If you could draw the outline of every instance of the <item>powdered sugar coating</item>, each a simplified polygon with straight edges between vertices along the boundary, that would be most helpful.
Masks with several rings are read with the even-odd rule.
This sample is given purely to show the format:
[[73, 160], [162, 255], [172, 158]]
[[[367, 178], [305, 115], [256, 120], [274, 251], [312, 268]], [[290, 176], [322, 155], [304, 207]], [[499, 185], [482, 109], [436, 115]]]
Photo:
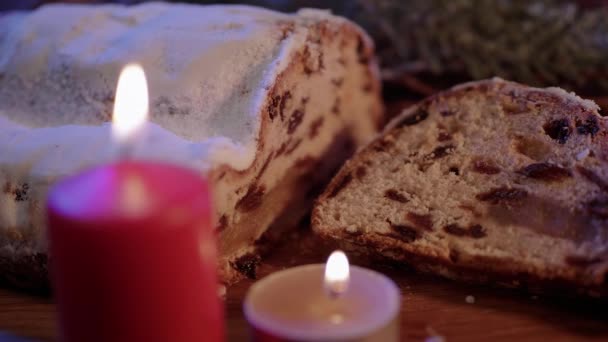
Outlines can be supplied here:
[[[227, 164], [237, 169], [246, 169], [254, 159], [260, 120], [259, 110], [276, 76], [285, 66], [285, 56], [301, 37], [296, 33], [285, 38], [279, 29], [281, 22], [303, 20], [308, 16], [330, 16], [323, 12], [307, 10], [300, 15], [289, 15], [247, 6], [199, 6], [180, 4], [149, 3], [130, 7], [118, 5], [89, 6], [75, 5], [49, 5], [31, 13], [14, 13], [0, 17], [0, 113], [13, 124], [3, 123], [0, 127], [0, 145], [9, 146], [1, 158], [14, 162], [19, 158], [30, 158], [35, 154], [48, 161], [38, 160], [39, 165], [32, 167], [44, 170], [60, 165], [68, 173], [86, 164], [106, 161], [110, 146], [107, 123], [110, 118], [117, 77], [122, 67], [129, 62], [139, 62], [146, 70], [150, 92], [150, 102], [151, 140], [158, 143], [135, 153], [136, 157], [180, 161], [202, 169], [208, 167], [210, 162]], [[80, 143], [83, 133], [87, 136], [85, 147]], [[70, 125], [90, 127], [79, 128]]]
[[[121, 69], [128, 63], [137, 62], [145, 68], [150, 94], [150, 120], [144, 140], [133, 149], [131, 158], [172, 162], [204, 172], [224, 164], [236, 170], [246, 170], [256, 159], [261, 122], [269, 91], [310, 34], [307, 25], [323, 19], [340, 25], [346, 21], [322, 11], [308, 10], [291, 15], [245, 6], [200, 6], [180, 4], [148, 3], [130, 7], [119, 5], [47, 5], [33, 12], [17, 12], [0, 16], [0, 187], [0, 229], [9, 230], [29, 245], [20, 247], [24, 251], [45, 251], [44, 224], [44, 200], [49, 186], [58, 179], [88, 167], [108, 162], [116, 158], [116, 148], [110, 138], [110, 120], [117, 78]], [[229, 208], [236, 200], [233, 188], [218, 189], [216, 208]], [[15, 187], [27, 186], [29, 192], [19, 201], [14, 194]], [[8, 242], [0, 251], [14, 247]]]

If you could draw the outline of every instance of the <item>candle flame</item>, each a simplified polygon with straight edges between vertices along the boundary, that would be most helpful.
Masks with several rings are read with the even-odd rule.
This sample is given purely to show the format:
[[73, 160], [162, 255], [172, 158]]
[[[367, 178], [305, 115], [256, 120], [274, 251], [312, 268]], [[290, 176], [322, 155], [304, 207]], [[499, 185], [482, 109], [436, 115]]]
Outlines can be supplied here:
[[121, 72], [117, 86], [113, 114], [112, 134], [117, 141], [122, 142], [126, 140], [142, 127], [147, 118], [148, 112], [148, 91], [146, 78], [142, 67], [137, 64], [128, 64]]
[[334, 251], [328, 258], [325, 269], [324, 283], [327, 291], [331, 297], [336, 297], [341, 295], [347, 290], [350, 276], [349, 266], [349, 262], [344, 252], [340, 251]]

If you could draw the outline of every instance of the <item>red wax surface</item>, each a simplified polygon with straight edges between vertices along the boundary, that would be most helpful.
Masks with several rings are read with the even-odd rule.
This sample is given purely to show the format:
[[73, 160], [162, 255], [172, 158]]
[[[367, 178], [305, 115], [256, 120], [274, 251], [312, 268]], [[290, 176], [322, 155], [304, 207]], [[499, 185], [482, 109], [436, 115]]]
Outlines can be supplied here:
[[59, 311], [62, 340], [67, 342], [124, 341], [178, 341], [221, 341], [224, 337], [223, 309], [217, 293], [216, 248], [210, 218], [211, 214], [209, 188], [205, 178], [189, 170], [165, 164], [144, 162], [121, 162], [93, 169], [61, 181], [51, 189], [48, 199], [48, 219], [52, 278]]

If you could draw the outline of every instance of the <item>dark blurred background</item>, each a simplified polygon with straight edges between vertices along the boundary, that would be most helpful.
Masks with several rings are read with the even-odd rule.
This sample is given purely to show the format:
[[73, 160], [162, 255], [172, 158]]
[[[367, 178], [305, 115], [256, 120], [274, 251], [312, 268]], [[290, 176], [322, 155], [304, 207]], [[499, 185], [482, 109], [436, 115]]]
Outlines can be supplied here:
[[[214, 1], [197, 0], [190, 3], [245, 3], [291, 12], [303, 7], [327, 8], [338, 14], [346, 16], [362, 25], [375, 40], [384, 82], [384, 95], [391, 111], [398, 111], [402, 106], [459, 82], [496, 76], [537, 86], [559, 86], [594, 100], [604, 108], [604, 113], [608, 112], [608, 0], [343, 0], [270, 0]], [[0, 0], [0, 11], [32, 9], [56, 1], [34, 0]], [[60, 2], [83, 3], [98, 3], [111, 2], [133, 5], [143, 0], [88, 1], [62, 1]]]

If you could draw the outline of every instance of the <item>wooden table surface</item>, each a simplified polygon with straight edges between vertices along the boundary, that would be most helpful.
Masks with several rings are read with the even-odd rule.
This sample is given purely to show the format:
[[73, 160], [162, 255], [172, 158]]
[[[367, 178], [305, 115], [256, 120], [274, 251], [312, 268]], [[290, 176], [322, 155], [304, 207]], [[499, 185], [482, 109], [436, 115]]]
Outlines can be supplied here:
[[[430, 276], [419, 275], [407, 270], [399, 271], [381, 266], [376, 268], [390, 276], [399, 284], [402, 291], [401, 329], [403, 341], [424, 341], [433, 336], [440, 336], [449, 341], [608, 341], [608, 307], [605, 302], [582, 300], [558, 300], [554, 298], [539, 298], [513, 291], [478, 287], [455, 283]], [[0, 330], [44, 341], [54, 341], [56, 336], [55, 327], [56, 317], [51, 299], [18, 293], [0, 288]], [[300, 264], [323, 262], [333, 246], [320, 242], [310, 232], [302, 231], [291, 237], [266, 258], [259, 271], [259, 277], [277, 270]], [[228, 288], [226, 301], [227, 321], [227, 334], [230, 341], [247, 341], [247, 326], [241, 311], [242, 300], [252, 281], [247, 280]], [[470, 304], [465, 301], [466, 296], [474, 296], [475, 302]]]

